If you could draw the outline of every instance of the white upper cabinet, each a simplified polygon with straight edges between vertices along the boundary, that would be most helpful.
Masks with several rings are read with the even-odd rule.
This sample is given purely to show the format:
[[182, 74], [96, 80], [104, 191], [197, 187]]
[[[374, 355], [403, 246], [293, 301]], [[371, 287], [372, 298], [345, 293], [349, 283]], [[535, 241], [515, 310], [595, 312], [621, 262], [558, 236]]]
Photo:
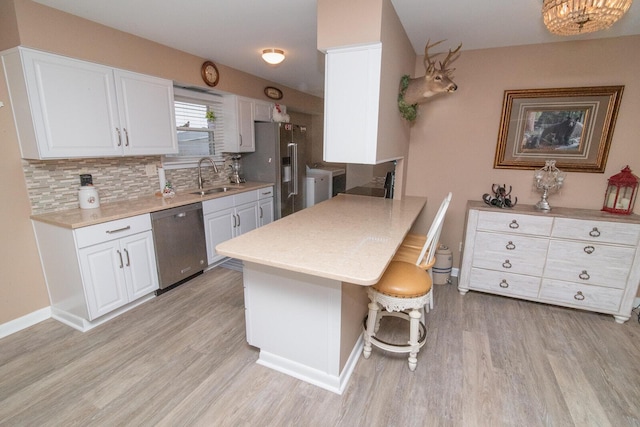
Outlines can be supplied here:
[[173, 87], [172, 81], [145, 75], [115, 69], [115, 78], [120, 119], [120, 126], [123, 133], [123, 151], [125, 155], [150, 155], [178, 153], [177, 134], [175, 124], [175, 117]]
[[225, 97], [225, 114], [230, 118], [228, 126], [228, 132], [225, 130], [224, 152], [232, 153], [251, 152], [255, 152], [255, 132], [254, 128], [255, 110], [255, 105], [254, 100], [233, 95]]
[[328, 162], [374, 164], [381, 160], [377, 158], [378, 146], [378, 124], [382, 47], [380, 43], [353, 47], [328, 49], [325, 64], [325, 116], [324, 139], [324, 160]]
[[6, 76], [23, 158], [41, 159], [159, 154], [177, 153], [177, 141], [173, 105], [173, 85], [171, 81], [124, 71], [101, 65], [23, 48], [17, 48], [3, 55], [2, 60]]
[[254, 120], [257, 122], [272, 122], [272, 113], [274, 104], [273, 103], [256, 100], [254, 103]]

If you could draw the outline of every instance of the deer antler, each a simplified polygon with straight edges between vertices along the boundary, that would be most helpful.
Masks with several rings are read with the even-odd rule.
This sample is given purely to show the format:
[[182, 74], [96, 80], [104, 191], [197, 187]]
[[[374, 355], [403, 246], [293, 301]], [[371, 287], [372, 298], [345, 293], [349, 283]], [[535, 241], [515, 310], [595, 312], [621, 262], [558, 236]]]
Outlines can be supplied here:
[[442, 54], [442, 52], [438, 53], [436, 53], [431, 59], [428, 53], [428, 50], [433, 47], [445, 41], [446, 40], [441, 40], [430, 45], [430, 39], [429, 39], [425, 47], [425, 51], [423, 63], [424, 63], [427, 74], [431, 73], [435, 68], [435, 61], [432, 60], [437, 56]]
[[444, 60], [440, 62], [440, 70], [445, 71], [453, 72], [455, 69], [448, 70], [445, 68], [459, 58], [460, 54], [460, 50], [462, 46], [461, 42], [460, 45], [454, 50], [449, 49], [449, 52], [447, 56]]

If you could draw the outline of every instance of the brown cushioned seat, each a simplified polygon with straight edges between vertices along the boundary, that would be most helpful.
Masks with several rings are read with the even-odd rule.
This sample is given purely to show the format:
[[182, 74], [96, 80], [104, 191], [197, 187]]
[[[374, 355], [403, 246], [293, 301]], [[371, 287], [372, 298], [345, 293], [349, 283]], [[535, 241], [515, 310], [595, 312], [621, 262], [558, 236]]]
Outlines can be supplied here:
[[408, 262], [396, 261], [392, 261], [387, 268], [381, 279], [373, 288], [379, 292], [391, 296], [403, 298], [411, 298], [421, 296], [426, 294], [431, 290], [432, 282], [430, 275], [421, 267]]

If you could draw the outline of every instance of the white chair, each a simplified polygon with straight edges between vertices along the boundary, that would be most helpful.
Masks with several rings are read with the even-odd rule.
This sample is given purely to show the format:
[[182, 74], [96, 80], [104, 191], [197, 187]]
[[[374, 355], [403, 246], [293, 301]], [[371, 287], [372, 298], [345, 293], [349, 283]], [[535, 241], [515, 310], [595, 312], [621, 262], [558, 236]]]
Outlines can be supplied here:
[[[411, 255], [396, 255], [377, 284], [367, 288], [368, 296], [370, 300], [368, 316], [365, 320], [364, 331], [364, 346], [363, 355], [366, 360], [371, 356], [372, 345], [384, 350], [396, 353], [409, 353], [408, 364], [411, 371], [416, 370], [418, 350], [425, 344], [426, 334], [425, 324], [421, 319], [423, 310], [425, 314], [433, 305], [432, 283], [431, 268], [435, 262], [435, 252], [447, 209], [453, 194], [449, 193], [442, 203], [427, 234], [425, 243], [417, 257], [411, 258], [414, 262], [408, 262], [405, 258]], [[402, 318], [410, 322], [408, 344], [401, 345], [389, 343], [380, 340], [375, 336], [379, 330], [381, 318], [386, 316], [390, 316]]]

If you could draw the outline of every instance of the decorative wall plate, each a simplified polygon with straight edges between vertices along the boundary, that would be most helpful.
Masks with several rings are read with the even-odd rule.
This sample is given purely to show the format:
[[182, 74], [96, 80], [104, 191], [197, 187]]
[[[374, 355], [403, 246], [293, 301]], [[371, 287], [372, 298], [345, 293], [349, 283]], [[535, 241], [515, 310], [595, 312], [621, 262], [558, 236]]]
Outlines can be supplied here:
[[269, 87], [265, 87], [264, 92], [267, 97], [275, 100], [279, 100], [282, 99], [283, 95], [282, 91], [279, 89], [275, 87], [267, 86]]

